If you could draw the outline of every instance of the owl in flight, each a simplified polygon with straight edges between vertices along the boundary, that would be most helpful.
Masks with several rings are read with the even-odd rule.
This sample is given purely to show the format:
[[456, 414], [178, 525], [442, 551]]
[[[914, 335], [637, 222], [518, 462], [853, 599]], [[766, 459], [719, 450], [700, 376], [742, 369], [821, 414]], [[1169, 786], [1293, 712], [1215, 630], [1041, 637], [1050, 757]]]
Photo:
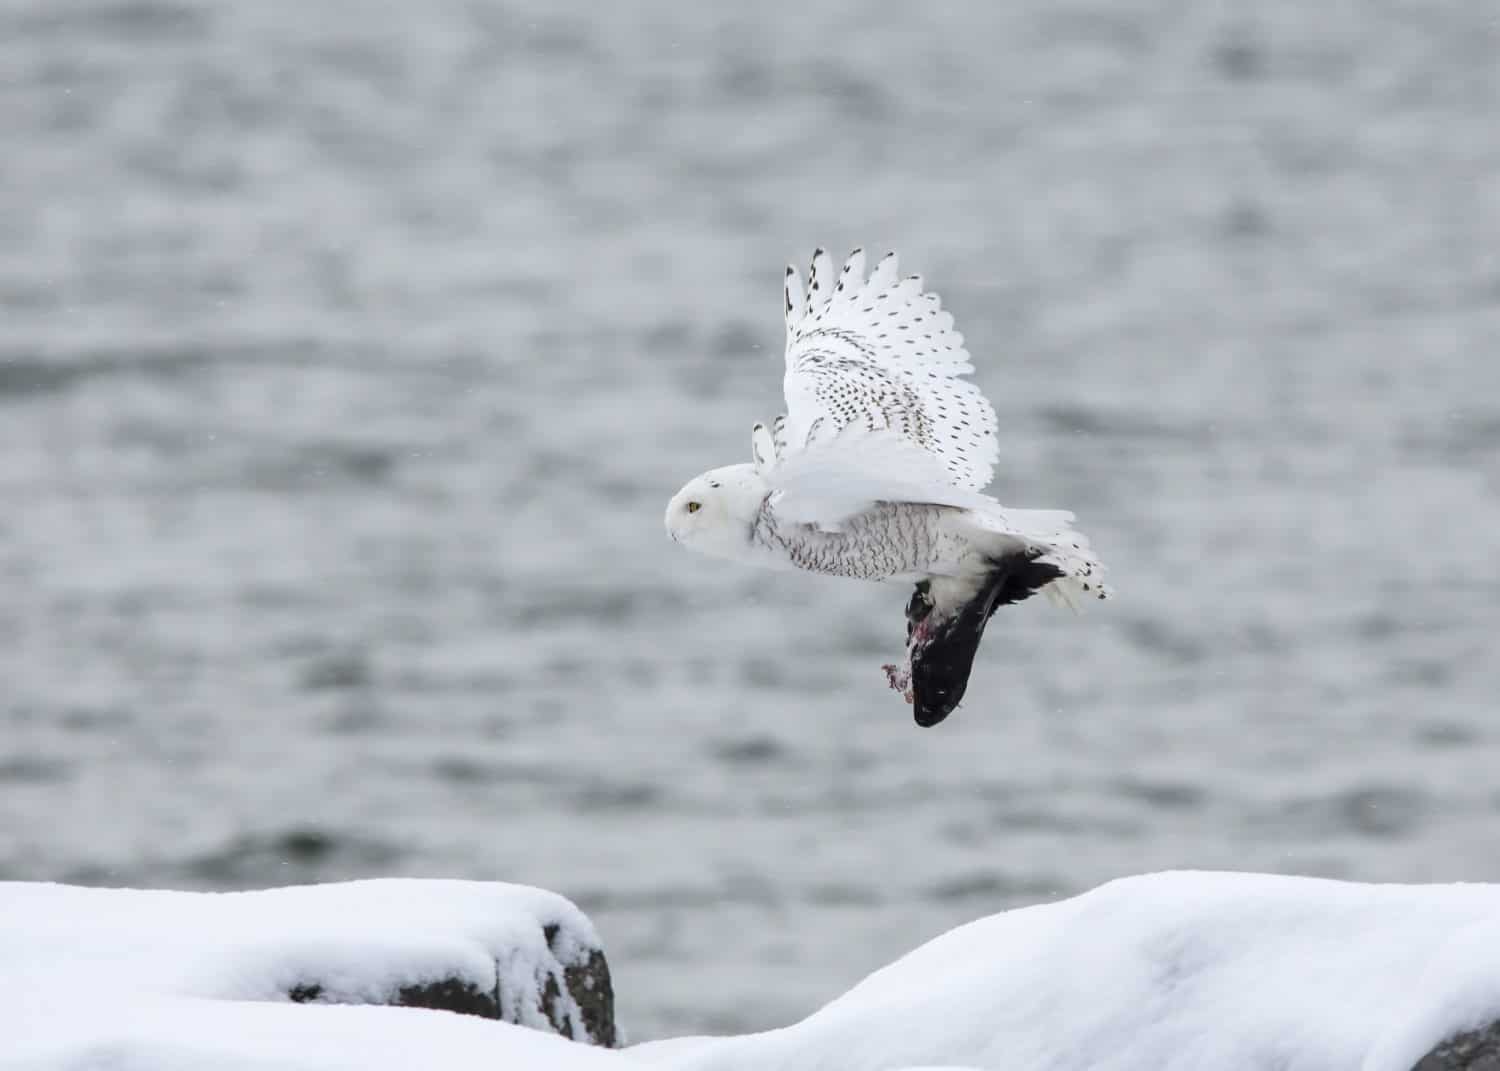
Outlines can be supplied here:
[[940, 723], [962, 700], [982, 633], [993, 611], [1043, 591], [1067, 607], [1111, 594], [1086, 537], [1072, 528], [1070, 511], [1009, 509], [984, 493], [999, 455], [995, 410], [974, 383], [962, 377], [973, 371], [963, 337], [919, 276], [900, 277], [895, 253], [885, 255], [866, 278], [864, 251], [855, 249], [840, 270], [821, 248], [814, 253], [805, 292], [795, 267], [786, 268], [785, 415], [752, 428], [752, 462], [711, 469], [688, 482], [668, 503], [664, 523], [672, 540], [706, 555], [764, 566], [859, 579], [915, 584], [906, 611], [907, 646], [902, 664], [884, 666], [890, 685], [912, 703], [918, 726]]

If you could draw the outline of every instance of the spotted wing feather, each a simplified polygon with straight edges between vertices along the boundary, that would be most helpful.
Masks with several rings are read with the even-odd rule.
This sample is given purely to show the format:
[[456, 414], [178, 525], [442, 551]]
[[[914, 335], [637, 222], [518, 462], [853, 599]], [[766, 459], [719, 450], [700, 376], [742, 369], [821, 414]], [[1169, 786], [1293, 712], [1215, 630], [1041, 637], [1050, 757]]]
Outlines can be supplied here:
[[934, 459], [943, 485], [978, 492], [990, 482], [998, 455], [996, 413], [975, 384], [961, 377], [974, 370], [962, 338], [936, 294], [924, 290], [920, 276], [899, 277], [896, 255], [886, 254], [866, 279], [864, 252], [856, 249], [835, 276], [832, 259], [820, 248], [813, 257], [806, 291], [795, 269], [788, 268], [786, 298], [787, 339], [784, 389], [788, 411], [775, 437], [779, 458], [810, 449], [856, 426], [870, 432], [888, 430]]

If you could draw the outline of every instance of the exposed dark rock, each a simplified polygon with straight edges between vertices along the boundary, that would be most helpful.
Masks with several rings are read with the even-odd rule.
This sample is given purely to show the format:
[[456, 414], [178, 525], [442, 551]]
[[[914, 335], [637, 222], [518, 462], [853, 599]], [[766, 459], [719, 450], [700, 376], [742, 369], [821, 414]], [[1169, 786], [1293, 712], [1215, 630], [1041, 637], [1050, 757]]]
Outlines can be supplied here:
[[[564, 1027], [565, 1015], [556, 1005], [558, 996], [554, 979], [549, 978], [548, 986], [543, 995], [543, 1011], [552, 1022], [559, 1025], [559, 1032], [573, 1038], [612, 1048], [617, 1046], [619, 1042], [615, 1018], [613, 989], [609, 967], [602, 949], [589, 949], [582, 963], [565, 963], [563, 972], [566, 989], [577, 1005], [582, 1023]], [[544, 930], [549, 946], [558, 954], [559, 927], [550, 924]]]
[[[456, 976], [429, 983], [405, 986], [397, 991], [389, 1003], [400, 1006], [449, 1011], [526, 1025], [528, 1010], [539, 1010], [560, 1034], [570, 1039], [611, 1048], [619, 1046], [619, 1037], [614, 1017], [614, 1000], [610, 971], [602, 949], [592, 948], [572, 952], [560, 942], [561, 928], [549, 923], [543, 931], [556, 966], [534, 990], [512, 992], [501, 982], [491, 991]], [[330, 995], [323, 984], [309, 980], [290, 989], [287, 996], [296, 1003], [345, 1003], [349, 1001]], [[577, 1016], [571, 1014], [569, 1002], [564, 999], [564, 988], [577, 1008]]]
[[1414, 1066], [1413, 1071], [1500, 1071], [1500, 1020], [1484, 1028], [1459, 1034], [1441, 1043]]
[[[402, 987], [390, 1003], [399, 1006], [442, 1010], [494, 1019], [501, 1018], [499, 1005], [494, 992], [486, 991], [471, 983], [455, 979], [445, 979], [433, 983]], [[289, 991], [290, 1000], [299, 1003], [316, 1003], [324, 1001], [324, 989], [319, 983], [297, 985]]]

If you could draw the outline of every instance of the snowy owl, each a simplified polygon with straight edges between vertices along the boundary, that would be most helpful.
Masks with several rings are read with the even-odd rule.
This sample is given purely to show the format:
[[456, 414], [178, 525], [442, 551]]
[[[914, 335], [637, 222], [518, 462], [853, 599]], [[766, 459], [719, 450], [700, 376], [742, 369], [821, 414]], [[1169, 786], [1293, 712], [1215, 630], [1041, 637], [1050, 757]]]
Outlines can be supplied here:
[[1107, 598], [1101, 566], [1067, 511], [1010, 509], [982, 493], [998, 461], [997, 417], [977, 385], [961, 377], [975, 370], [951, 316], [917, 276], [900, 277], [895, 253], [884, 255], [866, 279], [864, 252], [855, 249], [839, 272], [821, 248], [813, 254], [806, 292], [795, 267], [785, 272], [785, 415], [752, 429], [752, 462], [713, 469], [689, 481], [668, 503], [664, 524], [673, 541], [708, 556], [865, 580], [915, 583], [907, 609], [907, 646], [903, 664], [884, 666], [891, 687], [903, 693], [921, 727], [940, 723], [962, 700], [985, 624], [996, 609], [1045, 590], [1057, 603], [1075, 607], [1082, 598]]

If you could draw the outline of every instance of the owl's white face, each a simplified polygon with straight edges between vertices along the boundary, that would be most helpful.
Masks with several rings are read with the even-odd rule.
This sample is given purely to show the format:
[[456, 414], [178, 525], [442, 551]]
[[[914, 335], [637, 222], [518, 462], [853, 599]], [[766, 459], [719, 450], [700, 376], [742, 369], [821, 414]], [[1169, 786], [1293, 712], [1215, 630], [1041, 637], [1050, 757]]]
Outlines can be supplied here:
[[664, 519], [666, 531], [675, 542], [706, 555], [728, 558], [742, 558], [747, 555], [749, 532], [766, 492], [765, 484], [752, 465], [744, 464], [711, 470], [689, 481], [668, 503]]

